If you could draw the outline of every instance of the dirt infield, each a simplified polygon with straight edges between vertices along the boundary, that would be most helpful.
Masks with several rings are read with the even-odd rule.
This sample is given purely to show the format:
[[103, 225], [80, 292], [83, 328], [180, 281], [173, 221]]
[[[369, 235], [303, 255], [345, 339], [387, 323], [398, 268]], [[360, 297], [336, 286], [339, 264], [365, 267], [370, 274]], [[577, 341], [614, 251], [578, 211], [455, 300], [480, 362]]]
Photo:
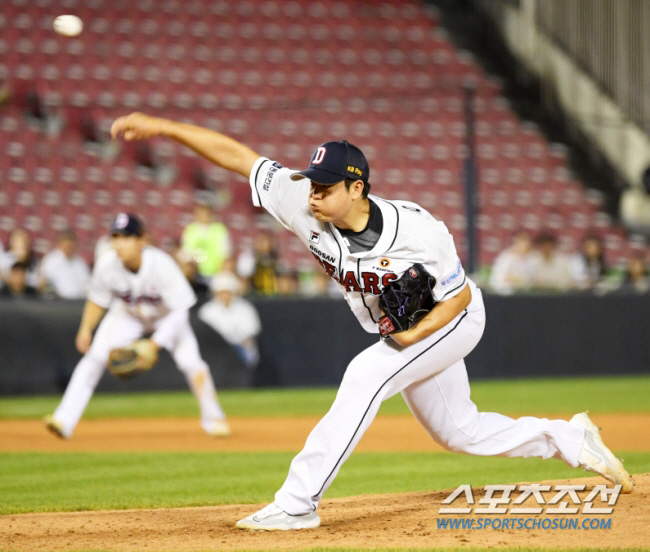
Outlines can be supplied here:
[[[234, 505], [194, 508], [34, 514], [0, 516], [0, 548], [15, 550], [68, 550], [73, 549], [132, 550], [229, 550], [304, 549], [320, 547], [394, 548], [469, 547], [498, 548], [508, 546], [567, 548], [571, 547], [642, 548], [650, 544], [650, 474], [634, 475], [635, 488], [632, 494], [620, 496], [611, 515], [582, 513], [585, 498], [595, 485], [605, 482], [600, 478], [545, 482], [553, 488], [561, 484], [586, 484], [586, 491], [578, 493], [581, 499], [578, 514], [492, 515], [439, 515], [438, 510], [451, 490], [351, 497], [324, 500], [319, 510], [323, 526], [313, 531], [265, 533], [243, 531], [233, 528], [236, 520], [255, 511], [257, 505]], [[209, 439], [201, 432], [196, 421], [187, 419], [147, 420], [91, 420], [81, 422], [74, 438], [68, 441], [59, 440], [46, 433], [41, 423], [30, 421], [0, 421], [0, 451], [177, 450], [228, 450], [232, 451], [299, 450], [316, 419], [231, 419], [235, 435], [226, 439]], [[378, 417], [360, 444], [358, 450], [439, 450], [411, 417]], [[615, 450], [650, 450], [650, 418], [649, 414], [593, 416], [594, 421], [602, 427], [607, 443]], [[443, 528], [439, 525], [445, 519], [498, 523], [498, 529]], [[573, 519], [575, 529], [544, 528], [550, 524], [568, 524]], [[475, 508], [484, 493], [484, 489], [474, 489]], [[590, 523], [604, 523], [605, 527], [591, 528]], [[453, 506], [464, 506], [460, 498]], [[517, 519], [527, 524], [519, 528]], [[603, 503], [596, 501], [594, 507], [602, 507]], [[525, 505], [536, 506], [528, 500]]]
[[[214, 451], [299, 451], [318, 419], [309, 417], [291, 418], [272, 417], [268, 418], [240, 418], [230, 419], [234, 434], [226, 439], [213, 439], [206, 436], [199, 427], [198, 420], [189, 418], [82, 420], [76, 430], [74, 437], [69, 440], [56, 439], [46, 431], [41, 421], [27, 420], [0, 420], [0, 451], [179, 451], [183, 450]], [[441, 447], [434, 443], [412, 415], [400, 416], [380, 416], [375, 419], [355, 450], [360, 451], [442, 451]], [[633, 451], [650, 451], [650, 413], [644, 414], [624, 414], [592, 415], [594, 422], [602, 428], [602, 433], [609, 447], [614, 450]], [[571, 415], [553, 417], [570, 419]]]
[[[447, 516], [451, 519], [501, 519], [529, 519], [531, 525], [536, 519], [541, 527], [526, 529], [511, 528], [505, 529], [441, 529], [438, 524], [438, 510], [450, 491], [443, 491], [361, 496], [324, 500], [320, 509], [322, 524], [319, 529], [308, 531], [269, 533], [235, 530], [235, 521], [253, 512], [257, 506], [235, 505], [195, 508], [14, 515], [0, 517], [0, 541], [3, 549], [22, 550], [100, 549], [105, 550], [234, 550], [304, 549], [322, 547], [394, 548], [461, 547], [467, 546], [493, 548], [524, 546], [562, 548], [646, 548], [650, 540], [650, 474], [634, 476], [636, 487], [632, 494], [621, 495], [611, 515], [549, 515], [545, 513], [540, 516]], [[602, 481], [599, 477], [570, 481], [550, 481], [551, 485], [572, 483], [587, 484], [587, 491], [579, 493], [582, 503], [591, 488]], [[542, 523], [560, 522], [568, 519], [577, 519], [577, 529], [543, 529]], [[610, 521], [609, 528], [587, 529], [593, 519]], [[477, 502], [484, 493], [475, 489], [474, 498]]]

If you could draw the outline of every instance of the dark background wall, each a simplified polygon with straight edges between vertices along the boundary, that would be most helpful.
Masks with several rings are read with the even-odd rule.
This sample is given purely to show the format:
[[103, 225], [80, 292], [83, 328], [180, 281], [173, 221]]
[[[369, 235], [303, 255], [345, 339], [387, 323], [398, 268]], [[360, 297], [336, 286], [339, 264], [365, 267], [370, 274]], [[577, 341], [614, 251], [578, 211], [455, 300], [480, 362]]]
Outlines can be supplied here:
[[[500, 297], [486, 295], [487, 327], [481, 342], [466, 360], [470, 377], [477, 379], [552, 376], [610, 375], [633, 373], [650, 373], [650, 350], [648, 336], [650, 329], [650, 296], [616, 295], [597, 297], [589, 295]], [[218, 388], [257, 386], [334, 386], [339, 383], [349, 361], [359, 352], [377, 340], [377, 336], [363, 332], [344, 300], [326, 298], [310, 299], [256, 299], [263, 327], [260, 343], [262, 361], [255, 373], [249, 373], [226, 343], [192, 313], [192, 322], [204, 357], [211, 367]], [[74, 348], [74, 340], [84, 303], [61, 301], [29, 302], [0, 302], [0, 395], [61, 393], [80, 355]], [[185, 389], [187, 384], [167, 353], [163, 353], [161, 360], [152, 372], [125, 383], [105, 373], [98, 388], [103, 391], [163, 389]]]

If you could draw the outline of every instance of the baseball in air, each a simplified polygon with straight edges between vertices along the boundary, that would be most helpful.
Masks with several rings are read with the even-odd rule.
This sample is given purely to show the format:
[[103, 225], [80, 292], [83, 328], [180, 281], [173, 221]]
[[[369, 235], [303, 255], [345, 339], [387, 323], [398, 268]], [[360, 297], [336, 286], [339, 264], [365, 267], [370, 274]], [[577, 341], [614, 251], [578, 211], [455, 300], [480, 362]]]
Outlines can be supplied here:
[[60, 15], [54, 19], [53, 24], [54, 29], [58, 34], [71, 37], [79, 35], [83, 29], [83, 23], [81, 19], [74, 15]]

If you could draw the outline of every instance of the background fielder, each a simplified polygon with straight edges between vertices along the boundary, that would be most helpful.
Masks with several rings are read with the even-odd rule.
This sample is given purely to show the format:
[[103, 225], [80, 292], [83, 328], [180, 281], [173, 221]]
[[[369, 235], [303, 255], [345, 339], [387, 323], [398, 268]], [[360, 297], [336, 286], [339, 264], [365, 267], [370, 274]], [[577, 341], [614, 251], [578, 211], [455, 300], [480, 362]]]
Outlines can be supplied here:
[[67, 438], [71, 436], [106, 367], [111, 349], [128, 345], [144, 335], [151, 333], [150, 339], [156, 346], [168, 349], [179, 369], [184, 375], [199, 404], [203, 429], [209, 434], [216, 436], [228, 435], [230, 431], [223, 411], [217, 400], [215, 388], [209, 368], [200, 355], [197, 341], [189, 322], [188, 310], [196, 302], [196, 296], [175, 261], [164, 251], [145, 244], [142, 222], [133, 214], [119, 213], [111, 225], [112, 249], [99, 258], [94, 268], [88, 294], [76, 340], [76, 347], [84, 355], [77, 365], [60, 403], [54, 413], [45, 419], [46, 427], [60, 436]]
[[255, 205], [262, 206], [303, 241], [339, 286], [357, 318], [367, 331], [378, 332], [377, 321], [381, 314], [377, 300], [382, 290], [415, 263], [421, 263], [437, 281], [432, 294], [438, 303], [413, 329], [392, 335], [363, 351], [349, 364], [332, 407], [309, 436], [302, 451], [293, 460], [286, 480], [271, 505], [238, 522], [236, 527], [261, 530], [311, 529], [321, 525], [316, 511], [319, 501], [375, 416], [382, 401], [401, 391], [410, 409], [434, 440], [451, 450], [480, 455], [559, 458], [571, 466], [588, 468], [623, 486], [628, 493], [633, 485], [622, 465], [602, 443], [596, 427], [583, 412], [569, 421], [523, 417], [516, 420], [494, 413], [479, 413], [471, 398], [464, 358], [480, 340], [485, 324], [485, 312], [480, 290], [466, 276], [447, 228], [418, 205], [403, 201], [388, 201], [369, 195], [369, 168], [361, 150], [344, 141], [324, 143], [314, 152], [308, 170], [297, 172], [265, 158], [231, 138], [207, 129], [136, 113], [116, 120], [112, 128], [113, 137], [121, 133], [126, 139], [142, 139], [161, 134], [181, 142], [218, 165], [249, 178]]

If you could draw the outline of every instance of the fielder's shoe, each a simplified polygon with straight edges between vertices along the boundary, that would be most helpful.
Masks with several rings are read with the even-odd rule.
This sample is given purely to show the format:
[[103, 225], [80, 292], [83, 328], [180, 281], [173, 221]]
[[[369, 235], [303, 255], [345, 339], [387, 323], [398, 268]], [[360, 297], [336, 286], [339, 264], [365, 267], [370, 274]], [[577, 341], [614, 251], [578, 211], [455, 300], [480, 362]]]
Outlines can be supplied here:
[[210, 425], [206, 431], [210, 436], [217, 437], [221, 437], [230, 436], [232, 433], [231, 429], [228, 423], [224, 420], [216, 420]]
[[272, 503], [251, 516], [238, 521], [236, 527], [242, 529], [265, 531], [284, 530], [312, 529], [320, 527], [320, 517], [315, 511], [304, 515], [291, 515], [285, 512], [274, 503]]
[[631, 493], [633, 484], [629, 474], [625, 469], [621, 461], [607, 448], [603, 442], [598, 428], [589, 418], [586, 412], [575, 415], [571, 420], [584, 426], [586, 430], [584, 442], [578, 460], [580, 466], [587, 470], [600, 474], [612, 483], [622, 485], [622, 493]]
[[63, 425], [60, 421], [55, 419], [52, 415], [46, 415], [43, 419], [44, 425], [45, 423], [46, 428], [56, 435], [61, 438], [67, 438], [63, 432]]

